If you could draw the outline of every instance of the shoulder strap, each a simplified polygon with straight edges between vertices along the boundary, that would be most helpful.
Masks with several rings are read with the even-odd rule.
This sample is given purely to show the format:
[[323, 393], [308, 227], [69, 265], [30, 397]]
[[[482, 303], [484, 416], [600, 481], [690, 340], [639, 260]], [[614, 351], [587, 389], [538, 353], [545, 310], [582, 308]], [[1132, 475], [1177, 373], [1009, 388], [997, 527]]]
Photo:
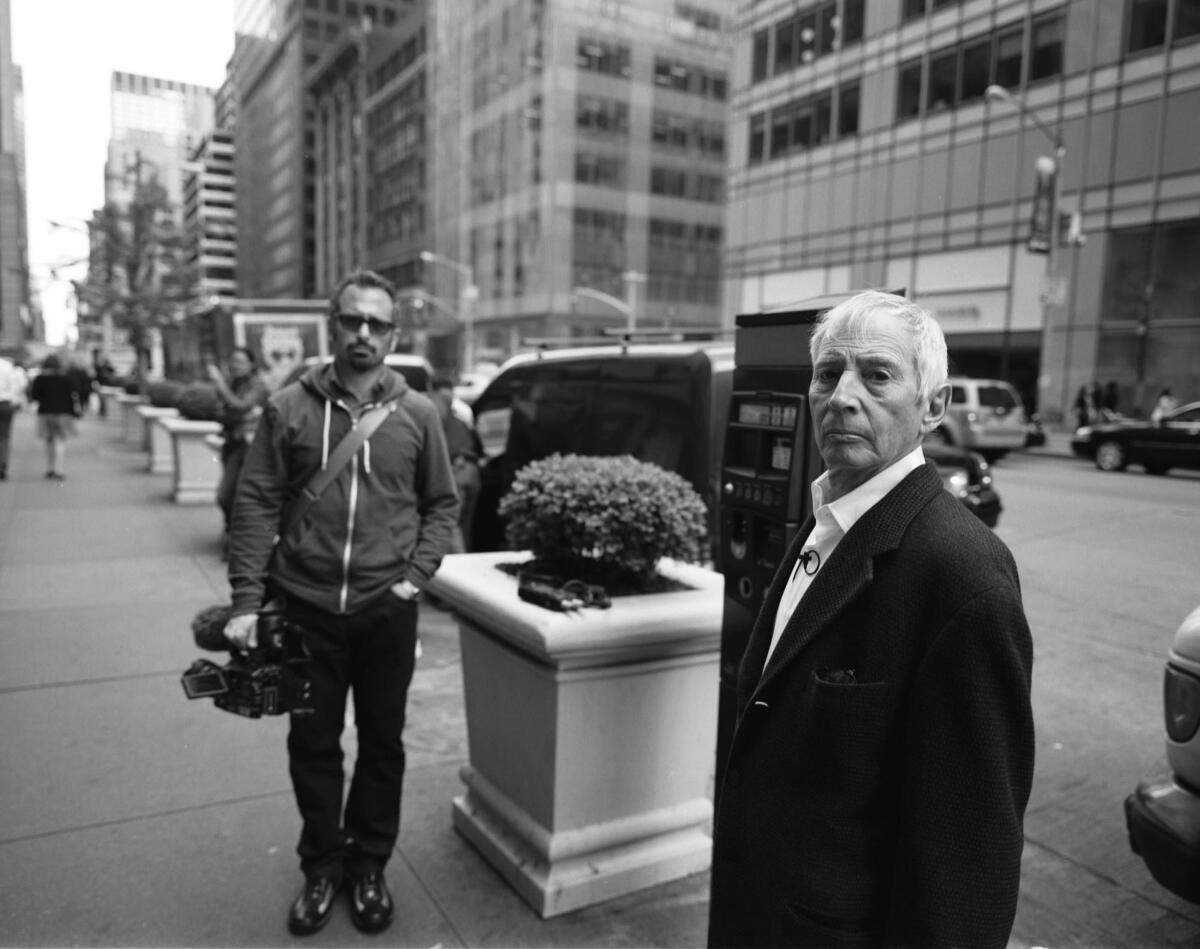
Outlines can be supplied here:
[[280, 536], [284, 536], [301, 522], [311, 508], [350, 460], [390, 413], [398, 408], [398, 401], [394, 401], [371, 408], [362, 414], [354, 428], [342, 438], [328, 458], [326, 466], [316, 472], [302, 489], [289, 512], [286, 527]]

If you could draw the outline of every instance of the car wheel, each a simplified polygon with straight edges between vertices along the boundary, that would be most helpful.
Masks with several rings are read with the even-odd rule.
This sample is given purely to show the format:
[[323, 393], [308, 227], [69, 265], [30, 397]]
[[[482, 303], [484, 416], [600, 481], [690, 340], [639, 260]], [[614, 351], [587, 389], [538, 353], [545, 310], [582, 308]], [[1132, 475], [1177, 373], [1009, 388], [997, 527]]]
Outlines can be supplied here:
[[1124, 469], [1127, 463], [1125, 448], [1117, 441], [1108, 440], [1103, 442], [1097, 447], [1095, 459], [1096, 466], [1102, 471], [1119, 471]]
[[927, 441], [943, 445], [952, 446], [954, 442], [944, 429], [945, 428], [939, 427], [930, 432], [926, 437]]
[[979, 452], [987, 462], [994, 463], [1007, 455], [1007, 450], [988, 450]]

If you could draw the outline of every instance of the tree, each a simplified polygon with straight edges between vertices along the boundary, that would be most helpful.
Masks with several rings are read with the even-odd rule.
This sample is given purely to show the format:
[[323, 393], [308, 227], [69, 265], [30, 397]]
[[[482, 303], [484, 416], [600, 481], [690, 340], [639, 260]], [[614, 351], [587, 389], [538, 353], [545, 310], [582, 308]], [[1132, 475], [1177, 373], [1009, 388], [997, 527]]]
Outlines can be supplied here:
[[197, 274], [185, 261], [188, 239], [186, 232], [177, 223], [165, 190], [152, 175], [147, 181], [137, 180], [129, 202], [111, 201], [95, 213], [91, 226], [91, 250], [87, 278], [75, 284], [76, 294], [98, 318], [110, 317], [114, 326], [126, 330], [137, 357], [137, 376], [142, 379], [149, 365], [151, 330], [168, 324], [182, 312], [182, 307], [194, 296]]

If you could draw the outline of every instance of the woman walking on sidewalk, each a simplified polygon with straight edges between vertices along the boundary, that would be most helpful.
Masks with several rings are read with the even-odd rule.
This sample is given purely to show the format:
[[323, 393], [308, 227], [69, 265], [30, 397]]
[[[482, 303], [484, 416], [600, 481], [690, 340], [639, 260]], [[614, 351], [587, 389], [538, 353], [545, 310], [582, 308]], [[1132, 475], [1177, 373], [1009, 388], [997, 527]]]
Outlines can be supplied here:
[[46, 444], [47, 468], [46, 477], [62, 481], [65, 477], [63, 466], [66, 439], [76, 435], [75, 420], [79, 412], [77, 390], [73, 380], [63, 372], [61, 358], [55, 354], [49, 354], [44, 361], [41, 372], [30, 384], [29, 399], [38, 403], [37, 432]]

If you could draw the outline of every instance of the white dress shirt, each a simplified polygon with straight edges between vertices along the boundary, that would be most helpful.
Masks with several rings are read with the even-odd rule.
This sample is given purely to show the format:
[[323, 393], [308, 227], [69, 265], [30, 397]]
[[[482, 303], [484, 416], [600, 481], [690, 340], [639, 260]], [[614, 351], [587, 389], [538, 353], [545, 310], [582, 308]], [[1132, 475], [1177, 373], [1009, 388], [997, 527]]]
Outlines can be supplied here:
[[[772, 638], [763, 667], [768, 663], [787, 623], [819, 569], [826, 564], [841, 539], [866, 512], [898, 485], [908, 474], [925, 463], [922, 447], [918, 445], [914, 450], [841, 498], [825, 503], [824, 497], [828, 489], [829, 473], [824, 471], [811, 485], [812, 501], [815, 523], [792, 570], [791, 576], [781, 598], [775, 619]], [[816, 556], [807, 558], [807, 564], [802, 567], [805, 555], [814, 551]]]

